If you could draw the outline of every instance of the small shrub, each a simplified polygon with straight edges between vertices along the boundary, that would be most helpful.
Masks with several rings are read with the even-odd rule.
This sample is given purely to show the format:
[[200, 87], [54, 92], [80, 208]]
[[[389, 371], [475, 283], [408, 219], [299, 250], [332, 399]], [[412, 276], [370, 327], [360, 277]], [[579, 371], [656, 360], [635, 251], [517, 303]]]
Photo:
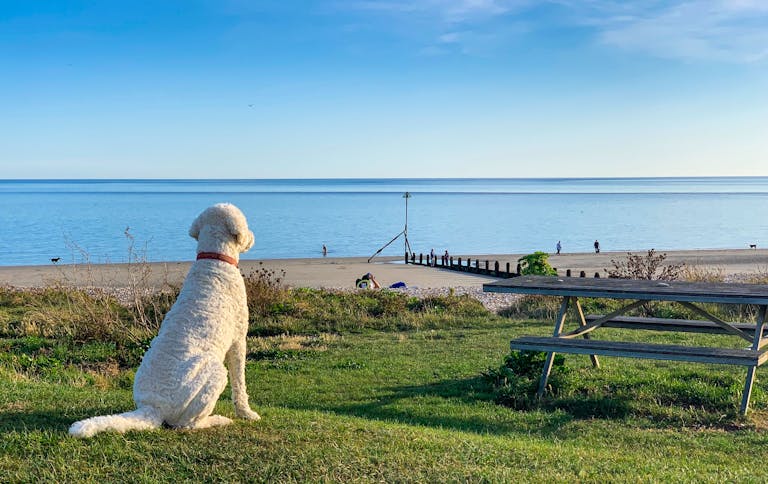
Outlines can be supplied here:
[[[482, 374], [485, 379], [494, 389], [496, 400], [499, 404], [522, 410], [531, 408], [536, 405], [536, 395], [545, 359], [547, 353], [534, 351], [515, 351], [506, 357], [503, 365], [496, 369], [490, 369]], [[557, 395], [566, 382], [566, 377], [570, 371], [565, 365], [565, 359], [561, 354], [556, 354], [553, 361], [552, 370], [549, 377], [547, 390], [549, 395]]]
[[285, 270], [278, 271], [264, 267], [260, 261], [260, 268], [244, 276], [244, 280], [248, 302], [249, 312], [252, 316], [267, 317], [277, 314], [282, 314], [288, 312], [284, 306], [286, 297], [287, 290], [283, 284], [283, 279], [285, 275]]
[[610, 260], [614, 267], [611, 271], [606, 269], [609, 278], [630, 279], [663, 280], [674, 280], [678, 279], [685, 264], [663, 264], [667, 256], [665, 253], [657, 254], [654, 249], [650, 249], [645, 256], [629, 253], [626, 261]]
[[557, 275], [557, 273], [553, 267], [549, 264], [548, 260], [549, 254], [539, 251], [533, 253], [520, 258], [518, 261], [521, 265], [521, 275]]

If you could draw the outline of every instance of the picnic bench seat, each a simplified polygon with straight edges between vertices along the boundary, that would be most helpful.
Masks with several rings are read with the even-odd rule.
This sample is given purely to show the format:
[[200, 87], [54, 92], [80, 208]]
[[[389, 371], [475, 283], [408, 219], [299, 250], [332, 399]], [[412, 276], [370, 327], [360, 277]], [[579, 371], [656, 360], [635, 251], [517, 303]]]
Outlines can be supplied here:
[[768, 350], [734, 349], [708, 347], [624, 342], [589, 339], [567, 339], [556, 337], [532, 337], [528, 336], [515, 339], [510, 342], [510, 349], [515, 350], [578, 354], [600, 355], [654, 359], [750, 366], [761, 365], [768, 357]]
[[[627, 329], [633, 329], [698, 333], [729, 334], [724, 328], [714, 322], [702, 320], [691, 320], [643, 317], [617, 316], [603, 323], [602, 327], [607, 327]], [[731, 326], [753, 335], [756, 328], [756, 324], [744, 323], [729, 323]], [[604, 317], [603, 315], [586, 315], [585, 319], [588, 324]], [[763, 331], [764, 336], [768, 335], [768, 326]]]
[[[542, 396], [547, 388], [547, 382], [556, 352], [591, 355], [593, 366], [599, 367], [598, 355], [737, 365], [747, 367], [744, 389], [740, 408], [742, 415], [747, 413], [757, 367], [768, 360], [768, 341], [766, 327], [768, 320], [768, 285], [762, 284], [688, 282], [678, 281], [634, 280], [603, 278], [595, 279], [528, 275], [482, 285], [485, 292], [546, 295], [562, 297], [562, 301], [554, 325], [552, 337], [526, 336], [511, 341], [510, 346], [513, 350], [543, 351], [547, 353], [542, 370], [537, 396]], [[732, 349], [730, 343], [720, 347], [685, 346], [624, 341], [613, 341], [594, 339], [594, 331], [604, 327], [684, 332], [729, 334], [740, 338], [750, 345], [748, 349]], [[681, 320], [622, 316], [646, 303], [655, 301], [668, 301], [677, 303], [702, 316], [707, 320]], [[726, 322], [709, 312], [701, 304], [757, 305], [756, 324]], [[594, 315], [585, 318], [579, 299], [586, 297], [626, 301], [621, 307], [604, 316]], [[574, 306], [578, 316], [579, 327], [571, 331], [563, 332], [569, 306]]]

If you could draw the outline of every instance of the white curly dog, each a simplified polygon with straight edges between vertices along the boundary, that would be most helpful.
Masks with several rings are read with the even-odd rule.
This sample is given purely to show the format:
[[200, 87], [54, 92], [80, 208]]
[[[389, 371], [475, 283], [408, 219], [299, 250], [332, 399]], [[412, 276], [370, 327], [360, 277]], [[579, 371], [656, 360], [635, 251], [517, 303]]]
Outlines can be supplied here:
[[163, 320], [158, 335], [154, 338], [135, 375], [133, 391], [136, 410], [120, 414], [94, 417], [73, 423], [69, 430], [70, 436], [90, 437], [99, 432], [155, 429], [164, 424], [175, 428], [196, 429], [227, 425], [232, 422], [228, 417], [210, 414], [227, 383], [227, 365], [236, 416], [257, 421], [261, 417], [249, 407], [245, 379], [246, 339], [248, 312], [244, 280], [238, 268], [239, 254], [250, 249], [254, 242], [254, 235], [248, 228], [246, 218], [238, 208], [230, 204], [217, 204], [203, 211], [192, 224], [188, 234], [198, 241], [197, 260], [193, 263], [175, 303]]

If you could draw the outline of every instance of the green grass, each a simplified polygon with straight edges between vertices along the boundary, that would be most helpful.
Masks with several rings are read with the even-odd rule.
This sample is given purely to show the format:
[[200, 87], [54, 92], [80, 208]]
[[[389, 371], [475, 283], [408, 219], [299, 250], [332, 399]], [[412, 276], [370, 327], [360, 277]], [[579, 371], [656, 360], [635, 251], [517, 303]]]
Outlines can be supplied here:
[[[323, 344], [261, 354], [248, 365], [247, 378], [252, 404], [263, 417], [258, 423], [240, 422], [226, 428], [201, 431], [159, 431], [101, 435], [84, 441], [66, 437], [66, 429], [74, 419], [132, 409], [131, 390], [112, 379], [106, 382], [75, 375], [50, 374], [26, 377], [8, 372], [0, 377], [0, 475], [9, 480], [169, 481], [174, 480], [414, 480], [639, 480], [765, 480], [762, 449], [768, 440], [760, 425], [766, 403], [765, 386], [759, 382], [754, 404], [758, 409], [749, 420], [735, 415], [743, 370], [729, 367], [604, 358], [602, 370], [592, 371], [587, 357], [568, 356], [566, 362], [581, 383], [575, 390], [585, 395], [562, 395], [544, 402], [541, 407], [520, 411], [496, 404], [495, 391], [480, 373], [501, 363], [510, 337], [531, 331], [531, 324], [498, 320], [479, 323], [479, 328], [393, 333], [353, 334], [328, 338]], [[231, 417], [234, 409], [225, 397], [216, 410]], [[548, 329], [546, 325], [535, 325], [535, 333]], [[616, 388], [632, 389], [624, 397]], [[679, 396], [674, 391], [694, 386]]]
[[[388, 303], [410, 322], [400, 331], [392, 316], [370, 302], [345, 300], [347, 304], [300, 310], [325, 315], [302, 335], [263, 338], [255, 326], [249, 339], [248, 390], [253, 408], [263, 416], [260, 422], [239, 421], [225, 428], [196, 431], [163, 430], [100, 435], [87, 441], [68, 437], [65, 430], [76, 419], [133, 409], [131, 383], [134, 367], [123, 353], [136, 350], [103, 341], [81, 341], [17, 334], [0, 337], [0, 481], [112, 482], [225, 481], [497, 481], [766, 481], [768, 474], [764, 464], [768, 391], [759, 371], [749, 417], [737, 415], [745, 369], [735, 367], [601, 357], [602, 369], [593, 369], [587, 356], [568, 355], [555, 392], [542, 401], [509, 398], [508, 387], [494, 385], [490, 375], [504, 363], [510, 339], [525, 334], [550, 334], [552, 323], [483, 315], [467, 316], [467, 306], [448, 301]], [[735, 337], [653, 334], [607, 329], [595, 334], [614, 339], [650, 338], [657, 342], [742, 345]], [[373, 307], [365, 325], [355, 327], [340, 307]], [[230, 417], [234, 414], [227, 390], [216, 411]], [[330, 320], [352, 330], [324, 334], [320, 329]], [[4, 314], [28, 317], [8, 305]], [[313, 301], [334, 297], [312, 294]], [[290, 325], [300, 319], [293, 312]], [[15, 327], [11, 317], [6, 327]]]

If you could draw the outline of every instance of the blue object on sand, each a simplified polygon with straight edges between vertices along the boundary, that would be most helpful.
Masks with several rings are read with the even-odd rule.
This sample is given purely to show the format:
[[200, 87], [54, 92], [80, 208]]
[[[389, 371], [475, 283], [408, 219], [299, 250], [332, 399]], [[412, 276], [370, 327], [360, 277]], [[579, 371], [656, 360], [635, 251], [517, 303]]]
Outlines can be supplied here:
[[407, 287], [405, 283], [401, 281], [399, 281], [389, 286], [389, 288], [405, 288]]

